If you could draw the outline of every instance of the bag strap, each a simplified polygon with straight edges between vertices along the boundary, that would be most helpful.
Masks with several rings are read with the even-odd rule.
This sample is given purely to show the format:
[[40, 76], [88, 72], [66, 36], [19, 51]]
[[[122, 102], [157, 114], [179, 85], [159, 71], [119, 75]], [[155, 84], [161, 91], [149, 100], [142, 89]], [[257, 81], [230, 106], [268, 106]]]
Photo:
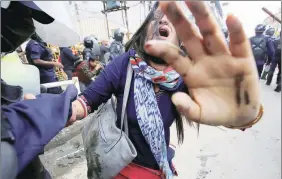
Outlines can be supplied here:
[[265, 53], [265, 49], [260, 45], [264, 42], [265, 42], [265, 38], [263, 38], [257, 43], [256, 43], [253, 41], [252, 41], [254, 45], [253, 50], [255, 48], [259, 48], [263, 50]]
[[127, 115], [126, 110], [127, 104], [130, 88], [130, 86], [132, 78], [133, 71], [131, 66], [130, 61], [127, 68], [127, 72], [125, 85], [123, 97], [123, 101], [121, 117], [121, 126], [120, 128], [122, 132], [123, 123], [124, 124], [125, 130], [126, 135], [128, 135], [128, 126]]

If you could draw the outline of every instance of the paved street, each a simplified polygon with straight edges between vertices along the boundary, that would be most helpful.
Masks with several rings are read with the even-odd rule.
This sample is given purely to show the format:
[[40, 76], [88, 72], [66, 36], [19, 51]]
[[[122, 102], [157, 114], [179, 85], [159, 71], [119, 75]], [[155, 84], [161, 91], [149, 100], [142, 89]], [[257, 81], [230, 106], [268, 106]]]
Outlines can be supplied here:
[[[231, 130], [223, 128], [210, 127], [206, 126], [201, 126], [199, 135], [198, 137], [195, 129], [187, 127], [185, 133], [185, 139], [184, 144], [178, 147], [176, 152], [175, 163], [178, 170], [179, 176], [174, 178], [181, 179], [269, 179], [281, 179], [281, 94], [274, 92], [275, 85], [269, 86], [264, 85], [265, 81], [260, 82], [262, 93], [261, 95], [264, 106], [265, 112], [262, 120], [251, 129], [244, 132], [237, 130]], [[56, 179], [86, 179], [86, 162], [83, 160]], [[172, 136], [172, 142], [176, 144], [176, 131], [173, 125], [171, 130]]]

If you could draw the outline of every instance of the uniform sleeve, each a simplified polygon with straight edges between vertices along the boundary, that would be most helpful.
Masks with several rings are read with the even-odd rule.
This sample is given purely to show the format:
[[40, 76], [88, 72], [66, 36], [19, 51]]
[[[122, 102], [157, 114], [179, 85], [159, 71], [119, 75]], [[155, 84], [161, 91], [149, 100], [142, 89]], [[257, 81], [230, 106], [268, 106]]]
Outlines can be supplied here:
[[63, 51], [66, 56], [72, 61], [75, 62], [80, 59], [80, 58], [74, 55], [73, 54], [71, 50], [67, 48], [68, 49], [64, 49]]
[[126, 75], [127, 64], [129, 59], [127, 53], [126, 53], [118, 57], [117, 57], [117, 58], [106, 66], [104, 70], [100, 73], [96, 80], [92, 82], [89, 86], [82, 94], [85, 98], [89, 106], [93, 109], [97, 108], [100, 104], [104, 103], [109, 99], [111, 98], [112, 94], [116, 94], [118, 92], [121, 81], [121, 79], [124, 75], [124, 72]]
[[15, 139], [13, 145], [16, 151], [18, 159], [19, 172], [36, 156], [41, 152], [45, 145], [61, 130], [66, 126], [67, 121], [70, 117], [72, 113], [71, 102], [75, 100], [77, 95], [77, 88], [73, 85], [69, 85], [65, 92], [59, 95], [49, 94], [44, 94], [38, 95], [36, 99], [32, 100], [25, 100], [14, 103], [7, 106], [2, 106], [1, 109], [5, 115], [11, 127], [12, 134]]
[[30, 56], [32, 60], [40, 59], [41, 57], [41, 52], [42, 54], [41, 48], [39, 44], [32, 44], [30, 48], [31, 48], [31, 52]]
[[268, 39], [267, 42], [267, 48], [268, 62], [273, 62], [275, 54], [274, 44], [272, 40], [270, 39]]

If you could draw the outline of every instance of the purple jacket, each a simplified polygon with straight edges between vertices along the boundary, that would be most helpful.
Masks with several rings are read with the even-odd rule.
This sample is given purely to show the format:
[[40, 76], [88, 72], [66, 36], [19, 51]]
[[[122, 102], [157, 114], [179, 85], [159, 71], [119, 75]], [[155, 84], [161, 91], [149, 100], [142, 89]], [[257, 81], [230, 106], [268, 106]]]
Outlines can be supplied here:
[[[113, 93], [117, 98], [117, 118], [118, 126], [120, 126], [120, 119], [122, 107], [124, 89], [125, 85], [127, 70], [127, 66], [129, 62], [129, 57], [135, 55], [135, 51], [131, 50], [116, 58], [112, 62], [108, 64], [104, 70], [97, 78], [82, 94], [86, 99], [89, 105], [94, 109], [111, 98]], [[129, 137], [134, 145], [138, 153], [136, 157], [133, 162], [140, 165], [150, 168], [155, 169], [159, 169], [158, 165], [151, 151], [149, 146], [146, 142], [143, 136], [138, 124], [137, 119], [134, 101], [134, 79], [131, 84], [127, 107], [127, 113], [129, 129]], [[170, 127], [175, 119], [176, 109], [171, 100], [172, 93], [165, 90], [162, 90], [156, 94], [158, 104], [163, 120], [165, 131], [166, 142], [169, 146], [170, 136]], [[184, 85], [182, 82], [179, 87], [175, 91], [184, 91]], [[168, 155], [169, 159], [172, 157]]]

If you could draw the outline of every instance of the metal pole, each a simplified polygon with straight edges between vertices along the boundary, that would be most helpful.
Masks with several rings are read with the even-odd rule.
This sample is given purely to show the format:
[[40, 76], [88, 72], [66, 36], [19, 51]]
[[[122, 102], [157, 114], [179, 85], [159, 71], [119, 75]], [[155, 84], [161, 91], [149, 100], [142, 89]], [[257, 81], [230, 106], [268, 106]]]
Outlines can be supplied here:
[[150, 0], [149, 3], [149, 11], [151, 11], [151, 9], [152, 1]]
[[82, 34], [80, 33], [82, 33], [80, 21], [79, 12], [77, 3], [75, 2], [74, 6], [75, 4], [75, 10], [77, 18], [78, 28], [80, 37], [80, 39]]
[[267, 9], [264, 7], [261, 9], [265, 12], [275, 20], [281, 24], [281, 20], [277, 17], [271, 12]]
[[125, 15], [126, 23], [127, 31], [127, 35], [128, 41], [130, 39], [129, 34], [129, 30], [128, 19], [127, 12], [126, 1], [124, 1], [124, 5]]
[[144, 13], [144, 21], [146, 18], [146, 9], [145, 4], [146, 6], [145, 2], [147, 1], [143, 1]]
[[108, 21], [106, 9], [105, 2], [103, 2], [104, 12], [106, 20], [106, 25], [107, 29], [108, 39], [110, 40], [109, 26]]

